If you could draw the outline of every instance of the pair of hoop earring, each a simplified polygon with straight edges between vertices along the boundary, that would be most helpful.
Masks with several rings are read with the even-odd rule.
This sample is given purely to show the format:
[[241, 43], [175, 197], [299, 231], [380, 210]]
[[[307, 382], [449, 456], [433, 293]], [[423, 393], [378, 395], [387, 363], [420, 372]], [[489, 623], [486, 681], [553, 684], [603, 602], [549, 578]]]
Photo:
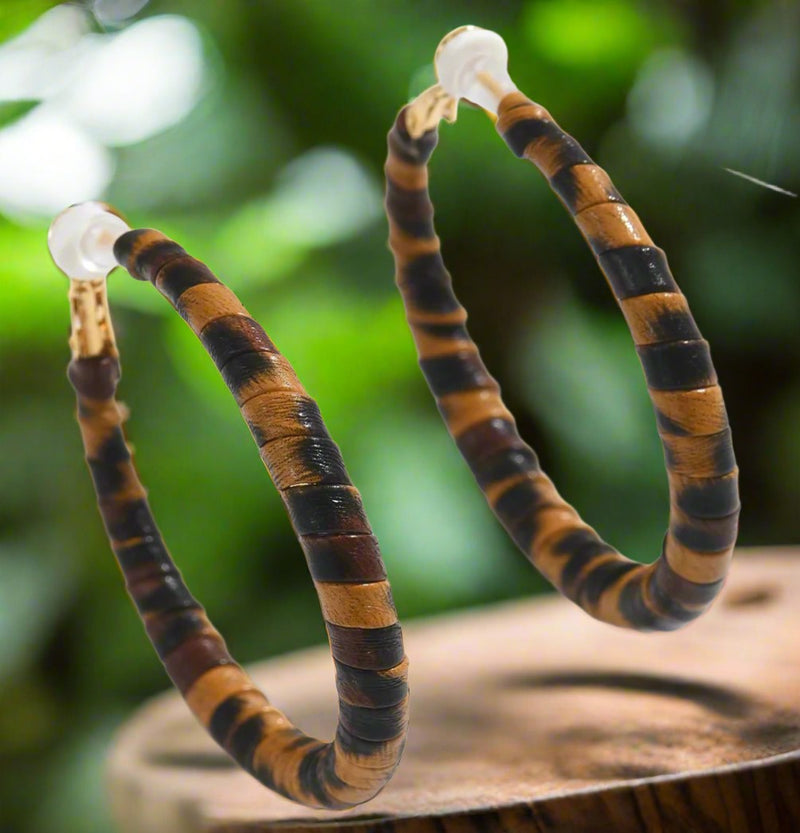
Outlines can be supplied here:
[[[708, 351], [664, 259], [606, 175], [544, 109], [522, 96], [508, 75], [505, 43], [494, 33], [466, 26], [445, 37], [436, 54], [439, 83], [402, 109], [389, 135], [386, 206], [397, 277], [423, 371], [448, 428], [498, 518], [531, 561], [565, 595], [599, 620], [640, 630], [673, 629], [698, 616], [714, 599], [725, 577], [736, 534], [738, 511], [737, 473], [723, 401]], [[148, 635], [173, 682], [203, 726], [239, 764], [269, 788], [304, 805], [340, 809], [368, 801], [388, 782], [401, 757], [408, 720], [407, 660], [383, 562], [360, 499], [317, 408], [283, 356], [234, 295], [205, 266], [156, 230], [133, 230], [107, 205], [89, 202], [64, 211], [51, 226], [50, 246], [55, 262], [69, 276], [72, 327], [69, 378], [77, 393], [79, 425], [101, 512], [112, 547]], [[670, 484], [670, 525], [661, 556], [649, 567], [629, 561], [602, 540], [559, 495], [520, 436], [465, 327], [466, 312], [455, 297], [433, 226], [426, 171], [442, 117], [453, 121], [461, 97], [497, 116], [497, 129], [511, 149], [540, 168], [585, 235], [623, 311], [641, 359], [664, 447]], [[126, 414], [114, 398], [121, 370], [106, 295], [106, 276], [118, 265], [157, 288], [199, 337], [232, 392], [291, 518], [317, 590], [336, 668], [340, 720], [334, 740], [327, 744], [302, 734], [259, 690], [227, 651], [224, 641], [186, 587], [160, 536], [122, 430]]]

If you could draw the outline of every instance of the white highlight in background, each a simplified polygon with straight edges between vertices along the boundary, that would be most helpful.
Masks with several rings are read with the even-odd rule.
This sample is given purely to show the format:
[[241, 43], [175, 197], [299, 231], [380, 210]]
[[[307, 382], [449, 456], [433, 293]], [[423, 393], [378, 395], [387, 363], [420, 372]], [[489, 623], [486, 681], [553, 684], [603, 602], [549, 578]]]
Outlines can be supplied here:
[[0, 132], [0, 211], [16, 215], [52, 215], [72, 203], [95, 198], [105, 190], [113, 174], [113, 164], [110, 153], [101, 145], [58, 114], [41, 107], [19, 121]]
[[197, 28], [186, 18], [170, 15], [148, 18], [116, 34], [89, 34], [86, 10], [64, 5], [45, 14], [20, 36], [0, 48], [0, 100], [41, 99], [42, 103], [25, 118], [0, 130], [0, 210], [19, 219], [52, 215], [71, 203], [100, 198], [112, 179], [114, 164], [107, 146], [135, 144], [182, 121], [195, 105], [203, 90], [203, 43]]
[[26, 30], [0, 47], [0, 101], [46, 98], [69, 82], [79, 46], [89, 30], [89, 18], [84, 10], [76, 6], [61, 5], [52, 9], [40, 17]]
[[711, 112], [714, 90], [713, 79], [708, 69], [694, 57], [677, 49], [666, 49], [654, 53], [644, 64], [628, 97], [628, 109], [630, 122], [634, 130], [650, 144], [663, 147], [680, 147], [695, 135], [706, 125]]
[[150, 0], [95, 0], [92, 4], [92, 11], [98, 21], [104, 25], [117, 25], [139, 13], [147, 4]]
[[115, 35], [90, 35], [86, 39], [90, 47], [70, 85], [52, 103], [107, 145], [125, 145], [141, 141], [178, 123], [192, 110], [201, 94], [203, 83], [203, 50], [201, 37], [195, 26], [185, 18], [177, 16], [159, 16], [144, 20]]
[[272, 193], [267, 198], [264, 223], [274, 229], [279, 229], [282, 238], [307, 247], [331, 245], [357, 232], [381, 215], [382, 203], [380, 189], [363, 166], [348, 152], [329, 146], [321, 146], [308, 151], [287, 165], [281, 174]]

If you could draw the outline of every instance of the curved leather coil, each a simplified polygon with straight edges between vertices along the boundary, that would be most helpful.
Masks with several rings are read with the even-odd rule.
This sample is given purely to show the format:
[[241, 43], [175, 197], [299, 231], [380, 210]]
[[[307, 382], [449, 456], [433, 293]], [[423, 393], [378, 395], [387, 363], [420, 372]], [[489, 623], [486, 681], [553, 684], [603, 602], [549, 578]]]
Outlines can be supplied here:
[[339, 722], [334, 741], [325, 743], [303, 734], [263, 695], [228, 652], [224, 641], [187, 588], [158, 531], [123, 432], [124, 413], [114, 397], [120, 373], [116, 354], [72, 359], [68, 375], [78, 395], [78, 419], [103, 521], [127, 586], [150, 639], [171, 678], [202, 725], [241, 766], [272, 790], [308, 806], [341, 809], [364, 802], [381, 790], [396, 768], [404, 745], [408, 714], [407, 667], [400, 628], [377, 542], [373, 536], [358, 493], [348, 477], [339, 450], [327, 432], [316, 403], [307, 395], [290, 365], [233, 294], [202, 264], [156, 230], [135, 230], [122, 235], [115, 247], [115, 258], [136, 278], [150, 281], [166, 297], [203, 343], [230, 389], [257, 444], [261, 456], [282, 497], [305, 555], [321, 604], [335, 665], [339, 704]]
[[439, 139], [436, 127], [414, 139], [407, 132], [404, 107], [389, 134], [386, 173], [386, 204], [396, 276], [423, 371], [446, 425], [495, 514], [522, 552], [562, 593], [594, 617], [611, 624], [641, 630], [672, 630], [699, 616], [719, 593], [728, 569], [737, 533], [739, 509], [738, 475], [724, 403], [708, 348], [660, 250], [604, 172], [543, 108], [516, 92], [505, 96], [499, 106], [497, 130], [515, 154], [534, 163], [563, 202], [591, 248], [626, 319], [643, 368], [665, 454], [670, 490], [670, 519], [661, 554], [655, 562], [646, 566], [625, 558], [599, 536], [560, 495], [539, 464], [535, 451], [520, 438], [515, 423], [466, 328], [467, 313], [456, 297], [440, 251], [428, 189], [428, 161]]

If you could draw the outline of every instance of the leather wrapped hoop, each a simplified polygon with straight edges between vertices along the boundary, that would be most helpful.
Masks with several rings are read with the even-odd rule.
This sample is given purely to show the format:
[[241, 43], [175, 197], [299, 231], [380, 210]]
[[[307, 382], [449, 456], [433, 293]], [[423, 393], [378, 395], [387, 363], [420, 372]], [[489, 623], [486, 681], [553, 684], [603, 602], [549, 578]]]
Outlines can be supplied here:
[[73, 356], [68, 375], [78, 395], [78, 420], [101, 511], [111, 544], [149, 637], [173, 681], [202, 725], [242, 767], [271, 789], [304, 805], [337, 809], [365, 802], [382, 789], [396, 768], [405, 742], [408, 712], [407, 667], [400, 628], [381, 556], [354, 485], [313, 401], [303, 389], [292, 368], [230, 290], [202, 264], [156, 230], [136, 230], [121, 235], [114, 246], [115, 257], [134, 277], [152, 282], [183, 317], [207, 349], [234, 396], [260, 450], [260, 454], [285, 503], [314, 579], [333, 653], [339, 699], [339, 724], [334, 741], [325, 744], [302, 733], [262, 694], [228, 652], [225, 643], [185, 585], [159, 534], [123, 433], [123, 411], [114, 398], [120, 371], [115, 348], [107, 348], [98, 356]]
[[577, 223], [593, 252], [626, 319], [643, 368], [665, 454], [670, 490], [670, 521], [660, 558], [646, 566], [625, 558], [599, 536], [560, 495], [540, 466], [534, 451], [520, 438], [514, 421], [465, 326], [467, 313], [456, 297], [440, 251], [428, 189], [428, 161], [438, 141], [438, 128], [426, 123], [424, 132], [407, 124], [407, 116], [419, 122], [419, 108], [403, 107], [388, 137], [386, 208], [397, 279], [423, 372], [449, 430], [498, 519], [524, 554], [561, 592], [595, 618], [619, 626], [641, 630], [672, 630], [699, 616], [719, 593], [728, 569], [737, 533], [739, 512], [738, 475], [723, 398], [709, 352], [664, 257], [605, 173], [544, 109], [516, 91], [500, 97], [496, 128], [513, 152], [536, 165]]

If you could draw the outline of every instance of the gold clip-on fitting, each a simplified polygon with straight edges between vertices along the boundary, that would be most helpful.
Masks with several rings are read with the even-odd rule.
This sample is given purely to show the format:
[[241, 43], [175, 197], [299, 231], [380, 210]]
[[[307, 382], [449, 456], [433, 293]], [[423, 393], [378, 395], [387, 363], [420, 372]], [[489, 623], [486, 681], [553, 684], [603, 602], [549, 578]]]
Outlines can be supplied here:
[[455, 121], [458, 103], [462, 99], [480, 107], [495, 118], [499, 101], [507, 94], [517, 89], [507, 71], [508, 52], [504, 41], [496, 33], [473, 26], [462, 26], [448, 33], [437, 46], [434, 63], [438, 83], [423, 92], [406, 108], [406, 128], [411, 138], [418, 138], [427, 131], [437, 126], [440, 120]]
[[73, 359], [118, 355], [108, 304], [106, 281], [108, 275], [117, 265], [113, 252], [113, 246], [119, 236], [129, 230], [127, 222], [109, 206], [100, 202], [87, 202], [69, 207], [54, 219], [48, 234], [48, 247], [56, 266], [70, 279], [69, 298], [71, 317], [71, 332], [69, 340]]
[[427, 89], [414, 99], [407, 107], [405, 119], [406, 129], [411, 138], [416, 139], [437, 126], [442, 119], [451, 123], [456, 120], [457, 114], [458, 101], [450, 95], [438, 84]]
[[118, 356], [108, 305], [106, 279], [89, 280], [71, 278], [68, 296], [71, 316], [71, 329], [69, 341], [73, 359], [100, 356]]

